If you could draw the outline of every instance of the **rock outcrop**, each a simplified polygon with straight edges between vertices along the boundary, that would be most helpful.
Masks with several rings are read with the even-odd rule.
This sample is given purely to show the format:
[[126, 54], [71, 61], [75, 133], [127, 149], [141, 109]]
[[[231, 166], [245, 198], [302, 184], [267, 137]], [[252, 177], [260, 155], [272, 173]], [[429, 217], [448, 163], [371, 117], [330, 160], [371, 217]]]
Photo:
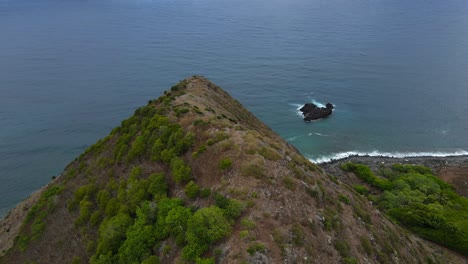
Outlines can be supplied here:
[[307, 103], [299, 110], [303, 113], [304, 117], [304, 121], [311, 121], [323, 118], [325, 118], [332, 114], [332, 111], [334, 107], [331, 103], [327, 103], [325, 107], [319, 107], [316, 105], [312, 103]]

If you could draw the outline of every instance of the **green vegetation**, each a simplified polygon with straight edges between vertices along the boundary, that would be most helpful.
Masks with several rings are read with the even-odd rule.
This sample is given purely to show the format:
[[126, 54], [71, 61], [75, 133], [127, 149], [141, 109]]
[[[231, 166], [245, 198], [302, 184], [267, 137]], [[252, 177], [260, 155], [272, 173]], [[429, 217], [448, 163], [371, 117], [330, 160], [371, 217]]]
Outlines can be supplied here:
[[280, 160], [281, 158], [280, 154], [275, 150], [269, 147], [266, 147], [264, 146], [260, 149], [259, 154], [263, 156], [267, 159], [269, 160], [276, 161]]
[[360, 262], [354, 257], [344, 257], [342, 260], [343, 263], [346, 264], [357, 264]]
[[[216, 205], [198, 208], [188, 205], [181, 199], [169, 197], [168, 186], [175, 185], [183, 188], [188, 198], [206, 198], [211, 196], [211, 188], [202, 188], [193, 181], [192, 170], [183, 156], [192, 147], [196, 136], [192, 133], [186, 133], [180, 126], [164, 115], [165, 109], [157, 109], [151, 101], [148, 106], [137, 109], [135, 115], [123, 121], [120, 127], [113, 130], [115, 148], [110, 150], [112, 159], [102, 155], [95, 167], [100, 171], [108, 171], [111, 176], [115, 166], [124, 165], [132, 170], [118, 178], [114, 177], [107, 181], [91, 176], [94, 172], [90, 165], [84, 162], [80, 162], [80, 172], [85, 172], [90, 175], [88, 183], [77, 189], [68, 203], [69, 210], [76, 213], [75, 225], [85, 231], [97, 230], [98, 239], [87, 243], [87, 252], [91, 255], [90, 264], [108, 263], [160, 263], [160, 259], [177, 248], [182, 249], [184, 259], [191, 263], [214, 263], [214, 259], [202, 257], [215, 243], [231, 233], [232, 226], [244, 209], [244, 204], [239, 201], [227, 198], [219, 194], [215, 194]], [[32, 235], [18, 237], [18, 244], [26, 245], [36, 233], [40, 233], [44, 226], [41, 221], [31, 224]], [[175, 86], [168, 92], [162, 101], [166, 107], [170, 107], [175, 95], [183, 91], [183, 86]], [[148, 158], [162, 166], [161, 172], [148, 171], [148, 166], [142, 165]], [[228, 138], [227, 133], [217, 132], [210, 145]], [[232, 167], [232, 161], [227, 158], [220, 161], [219, 167], [223, 170]], [[188, 108], [178, 108], [177, 117], [188, 112]], [[30, 220], [39, 219], [35, 212], [40, 210], [34, 209]], [[57, 190], [44, 193], [46, 198], [53, 196]], [[200, 154], [207, 149], [204, 143], [198, 150]], [[93, 147], [88, 152], [102, 148]], [[175, 241], [169, 244], [165, 241]]]
[[256, 225], [254, 221], [247, 218], [245, 218], [241, 220], [241, 225], [245, 228], [249, 230], [253, 229], [257, 226]]
[[197, 197], [200, 191], [200, 187], [195, 183], [192, 181], [190, 181], [185, 187], [185, 191], [186, 195], [190, 198], [194, 198]]
[[288, 176], [285, 176], [282, 180], [286, 187], [287, 188], [290, 190], [295, 190], [296, 186], [294, 179]]
[[[83, 216], [81, 204], [86, 204], [86, 216], [94, 209], [105, 217], [100, 221], [98, 230], [99, 238], [96, 245], [88, 244], [88, 251], [94, 251], [94, 255], [90, 258], [90, 263], [159, 263], [159, 253], [163, 254], [166, 250], [154, 246], [169, 238], [173, 238], [177, 246], [183, 248], [183, 257], [189, 261], [196, 261], [215, 243], [230, 233], [235, 218], [239, 216], [242, 209], [237, 201], [229, 199], [219, 195], [218, 202], [223, 208], [216, 206], [211, 206], [194, 211], [190, 208], [185, 206], [183, 200], [176, 198], [167, 198], [167, 185], [161, 181], [165, 178], [158, 174], [152, 174], [147, 178], [142, 175], [140, 167], [134, 167], [128, 180], [122, 180], [115, 197], [107, 195], [108, 190], [99, 192], [96, 199], [88, 200], [86, 195], [80, 203], [80, 214], [79, 219]], [[187, 184], [185, 189], [188, 196], [195, 197], [199, 192], [199, 186], [192, 181]], [[80, 225], [87, 224], [79, 222]], [[83, 190], [78, 189], [79, 193]], [[112, 209], [108, 209], [110, 205]]]
[[189, 220], [186, 235], [187, 244], [184, 248], [183, 255], [187, 260], [194, 260], [207, 250], [210, 244], [214, 243], [231, 233], [231, 225], [224, 215], [222, 210], [214, 206], [209, 207], [198, 210]]
[[231, 159], [227, 158], [223, 159], [219, 162], [219, 167], [221, 170], [225, 170], [229, 169], [232, 165], [232, 163]]
[[347, 196], [340, 194], [338, 194], [338, 199], [342, 202], [346, 204], [350, 204], [350, 200]]
[[247, 162], [241, 167], [241, 171], [242, 175], [247, 176], [252, 176], [256, 178], [261, 178], [265, 176], [266, 171], [262, 160], [256, 157]]
[[365, 186], [356, 184], [352, 186], [354, 190], [358, 193], [362, 195], [366, 195], [370, 192], [369, 191]]
[[293, 244], [296, 246], [303, 246], [304, 244], [305, 234], [302, 226], [296, 223], [293, 226], [291, 229], [292, 239]]
[[14, 244], [17, 249], [21, 251], [26, 250], [29, 243], [36, 240], [40, 238], [42, 234], [46, 227], [45, 219], [55, 208], [55, 199], [62, 191], [64, 188], [58, 185], [53, 185], [46, 189], [42, 194], [37, 203], [33, 206], [31, 208], [26, 216], [25, 220], [21, 227], [20, 233], [15, 239]]
[[369, 255], [373, 254], [372, 253], [372, 246], [370, 241], [367, 237], [363, 236], [360, 239], [362, 249], [365, 250], [363, 251]]
[[263, 252], [266, 248], [262, 243], [256, 242], [254, 242], [250, 244], [247, 250], [247, 251], [250, 255], [254, 255], [257, 252]]
[[[366, 165], [347, 163], [342, 166], [343, 170], [352, 171], [363, 180], [381, 191], [376, 195], [367, 195], [374, 202], [392, 218], [424, 238], [446, 246], [463, 254], [468, 255], [468, 213], [468, 199], [462, 197], [455, 193], [453, 187], [433, 175], [430, 169], [422, 166], [404, 165], [399, 164], [392, 166], [391, 170], [382, 170], [387, 178], [377, 177]], [[369, 251], [367, 241], [360, 240], [365, 252]], [[355, 190], [362, 194], [368, 193], [361, 187], [354, 186]], [[363, 212], [358, 208], [354, 208], [356, 215]]]
[[373, 186], [378, 188], [382, 190], [388, 190], [393, 188], [392, 184], [389, 180], [382, 178], [376, 177], [372, 172], [369, 167], [366, 166], [361, 164], [347, 163], [341, 166], [342, 169], [346, 171], [350, 171], [355, 173], [359, 178]]
[[348, 243], [346, 241], [342, 240], [335, 240], [334, 245], [335, 248], [342, 257], [348, 257], [350, 252], [350, 247]]

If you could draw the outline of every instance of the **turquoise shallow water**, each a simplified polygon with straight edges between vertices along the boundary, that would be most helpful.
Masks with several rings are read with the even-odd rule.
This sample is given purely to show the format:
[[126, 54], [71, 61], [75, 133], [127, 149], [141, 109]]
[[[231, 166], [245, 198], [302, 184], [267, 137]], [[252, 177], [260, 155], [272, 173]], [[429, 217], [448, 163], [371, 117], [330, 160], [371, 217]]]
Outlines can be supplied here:
[[[295, 0], [163, 0], [159, 1], [141, 0], [76, 1], [68, 0], [0, 0], [0, 215], [63, 170], [64, 166], [91, 144], [105, 135], [136, 108], [157, 97], [166, 89], [179, 80], [194, 74], [204, 75], [226, 89], [262, 120], [311, 159], [318, 161], [352, 152], [396, 155], [447, 154], [463, 154], [468, 148], [468, 30], [468, 2], [461, 1]], [[304, 123], [296, 110], [300, 104], [313, 101], [336, 104], [336, 111], [330, 118], [312, 123]]]

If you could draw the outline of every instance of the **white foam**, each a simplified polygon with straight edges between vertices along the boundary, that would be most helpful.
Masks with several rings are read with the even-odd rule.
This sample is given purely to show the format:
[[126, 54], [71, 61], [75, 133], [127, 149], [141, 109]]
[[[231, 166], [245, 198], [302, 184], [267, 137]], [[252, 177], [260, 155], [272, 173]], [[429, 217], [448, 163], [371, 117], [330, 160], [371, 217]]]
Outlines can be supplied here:
[[318, 133], [314, 133], [315, 135], [325, 137], [329, 136], [329, 135]]
[[325, 105], [319, 102], [314, 99], [313, 99], [310, 101], [318, 107], [322, 107], [321, 108], [327, 107]]
[[296, 110], [296, 114], [300, 116], [301, 117], [303, 117], [303, 115], [301, 111], [299, 110], [304, 106], [300, 104], [289, 104], [293, 106], [294, 106]]
[[464, 150], [460, 150], [453, 152], [382, 152], [376, 151], [366, 152], [352, 151], [332, 154], [332, 155], [320, 157], [316, 159], [309, 159], [313, 162], [318, 164], [346, 158], [353, 156], [363, 156], [378, 157], [382, 156], [384, 157], [399, 158], [422, 157], [438, 157], [459, 156], [463, 156], [468, 155], [468, 151]]

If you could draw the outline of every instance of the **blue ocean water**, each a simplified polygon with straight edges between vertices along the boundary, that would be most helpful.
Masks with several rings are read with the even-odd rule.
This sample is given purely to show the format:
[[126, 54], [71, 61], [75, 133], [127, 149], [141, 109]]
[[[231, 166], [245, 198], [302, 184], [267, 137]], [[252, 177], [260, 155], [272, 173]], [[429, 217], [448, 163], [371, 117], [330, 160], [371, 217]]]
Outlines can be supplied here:
[[[312, 160], [320, 161], [350, 153], [386, 153], [390, 155], [406, 155], [466, 153], [468, 145], [468, 2], [464, 0], [435, 1], [431, 0], [215, 0], [0, 0], [0, 215], [47, 182], [88, 146], [104, 136], [137, 108], [181, 79], [195, 74], [204, 75], [227, 90], [262, 120]], [[314, 102], [335, 104], [337, 110], [330, 118], [316, 122], [304, 123], [296, 110], [300, 104]]]

